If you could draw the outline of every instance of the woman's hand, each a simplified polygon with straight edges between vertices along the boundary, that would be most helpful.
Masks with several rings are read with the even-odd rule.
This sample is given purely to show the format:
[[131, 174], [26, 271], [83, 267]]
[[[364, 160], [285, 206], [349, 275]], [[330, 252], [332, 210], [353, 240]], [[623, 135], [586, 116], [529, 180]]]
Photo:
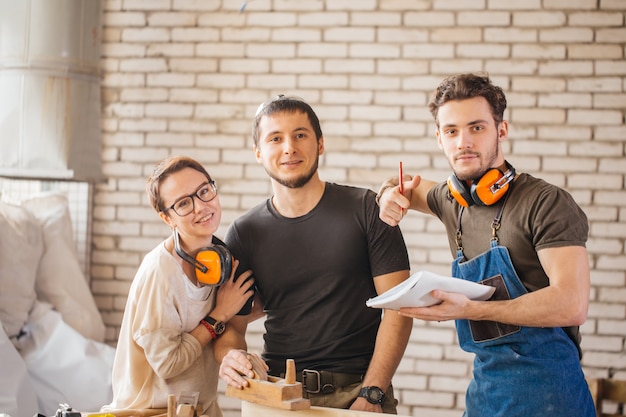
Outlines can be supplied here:
[[239, 275], [235, 281], [234, 276], [240, 262], [234, 259], [230, 278], [217, 289], [216, 304], [210, 314], [213, 318], [226, 322], [238, 313], [254, 293], [252, 287], [254, 283], [251, 270], [246, 271]]

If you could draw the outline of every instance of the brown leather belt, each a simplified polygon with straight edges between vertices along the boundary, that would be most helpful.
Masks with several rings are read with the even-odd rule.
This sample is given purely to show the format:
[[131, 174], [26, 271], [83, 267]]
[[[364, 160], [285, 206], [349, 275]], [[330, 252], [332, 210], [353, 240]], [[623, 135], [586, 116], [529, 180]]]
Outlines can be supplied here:
[[301, 374], [297, 374], [297, 380], [302, 383], [304, 391], [311, 394], [316, 394], [320, 393], [325, 394], [329, 394], [334, 392], [338, 388], [361, 382], [363, 375], [359, 374], [354, 374], [304, 369]]

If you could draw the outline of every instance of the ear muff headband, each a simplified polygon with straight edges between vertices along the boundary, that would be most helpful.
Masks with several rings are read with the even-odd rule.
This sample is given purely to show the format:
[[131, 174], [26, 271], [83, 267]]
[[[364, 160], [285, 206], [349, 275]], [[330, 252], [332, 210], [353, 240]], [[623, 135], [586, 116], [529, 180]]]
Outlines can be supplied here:
[[175, 228], [174, 233], [174, 243], [176, 253], [185, 261], [194, 266], [197, 280], [205, 285], [219, 286], [229, 279], [232, 268], [232, 256], [226, 248], [220, 245], [216, 245], [200, 249], [195, 258], [185, 252], [181, 247], [177, 230]]
[[507, 167], [507, 171], [503, 173], [499, 169], [493, 168], [489, 170], [469, 187], [465, 182], [460, 180], [453, 174], [449, 177], [447, 182], [450, 193], [462, 207], [467, 207], [472, 205], [487, 206], [494, 204], [505, 195], [509, 188], [509, 183], [515, 178], [516, 172], [514, 167], [505, 161]]

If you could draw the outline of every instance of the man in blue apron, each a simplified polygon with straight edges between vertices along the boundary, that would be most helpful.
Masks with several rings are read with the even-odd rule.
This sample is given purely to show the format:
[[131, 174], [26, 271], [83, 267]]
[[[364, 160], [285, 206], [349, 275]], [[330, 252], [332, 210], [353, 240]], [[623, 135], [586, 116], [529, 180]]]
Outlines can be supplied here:
[[569, 193], [529, 174], [517, 172], [503, 155], [502, 144], [508, 135], [508, 122], [503, 119], [506, 102], [504, 92], [485, 75], [461, 74], [445, 79], [434, 92], [429, 105], [437, 126], [436, 138], [454, 173], [445, 182], [437, 183], [418, 177], [404, 177], [404, 192], [400, 192], [397, 178], [385, 181], [378, 195], [381, 220], [396, 226], [409, 208], [437, 216], [445, 225], [451, 250], [456, 259], [452, 262], [452, 276], [493, 286], [497, 289], [489, 301], [473, 301], [462, 295], [436, 290], [431, 294], [442, 302], [432, 307], [402, 308], [402, 314], [424, 320], [455, 320], [460, 344], [463, 349], [475, 354], [473, 377], [467, 391], [465, 417], [497, 416], [594, 417], [595, 409], [580, 364], [581, 355], [579, 326], [586, 320], [590, 285], [589, 265], [585, 245], [588, 234], [588, 219]]

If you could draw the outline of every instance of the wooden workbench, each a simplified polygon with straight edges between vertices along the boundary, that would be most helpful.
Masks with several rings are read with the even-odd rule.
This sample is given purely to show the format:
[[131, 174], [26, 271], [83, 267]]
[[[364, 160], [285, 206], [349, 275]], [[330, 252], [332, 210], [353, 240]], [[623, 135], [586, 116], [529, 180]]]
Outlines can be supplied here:
[[[276, 408], [262, 405], [245, 401], [242, 401], [241, 414], [242, 417], [366, 417], [381, 416], [384, 414], [348, 410], [313, 406], [308, 409], [295, 411]], [[398, 415], [395, 417], [404, 417]]]

